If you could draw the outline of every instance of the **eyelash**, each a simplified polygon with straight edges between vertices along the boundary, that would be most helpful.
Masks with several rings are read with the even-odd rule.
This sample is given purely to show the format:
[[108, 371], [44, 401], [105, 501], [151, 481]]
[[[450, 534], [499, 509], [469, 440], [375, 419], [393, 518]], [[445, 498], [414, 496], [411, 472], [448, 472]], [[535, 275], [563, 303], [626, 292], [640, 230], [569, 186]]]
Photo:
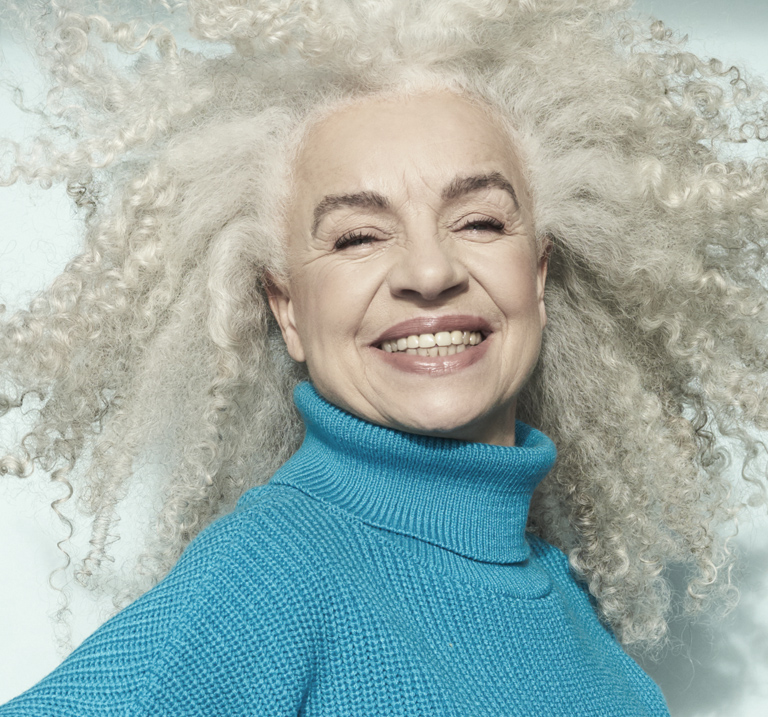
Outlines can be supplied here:
[[343, 249], [350, 246], [358, 246], [364, 243], [371, 243], [367, 241], [361, 241], [367, 239], [371, 241], [377, 241], [376, 237], [362, 232], [352, 232], [342, 236], [334, 244], [334, 248], [337, 250]]
[[[353, 246], [358, 246], [378, 241], [377, 237], [363, 232], [352, 232], [341, 237], [334, 242], [334, 250], [340, 250]], [[497, 232], [504, 229], [504, 224], [498, 220], [488, 217], [471, 221], [460, 227], [459, 230], [465, 230], [470, 229], [484, 231], [493, 231]]]
[[459, 229], [464, 230], [471, 228], [483, 228], [480, 230], [499, 231], [504, 230], [504, 224], [498, 220], [488, 217], [483, 217], [485, 218], [469, 221]]

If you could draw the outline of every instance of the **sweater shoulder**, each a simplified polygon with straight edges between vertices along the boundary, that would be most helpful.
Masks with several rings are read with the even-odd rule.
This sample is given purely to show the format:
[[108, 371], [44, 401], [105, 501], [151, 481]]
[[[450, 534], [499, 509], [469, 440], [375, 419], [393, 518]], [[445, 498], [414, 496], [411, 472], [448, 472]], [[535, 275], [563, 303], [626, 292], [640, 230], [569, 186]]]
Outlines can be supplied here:
[[312, 542], [315, 533], [324, 529], [329, 522], [336, 522], [331, 511], [325, 510], [322, 504], [292, 486], [274, 483], [268, 483], [248, 490], [238, 501], [234, 509], [206, 527], [188, 547], [188, 551], [210, 552], [217, 558], [221, 558], [223, 554], [249, 552], [263, 553], [269, 551], [296, 553], [296, 549]]
[[4, 717], [49, 717], [186, 714], [296, 714], [305, 688], [310, 681], [317, 640], [318, 613], [324, 581], [319, 570], [304, 553], [311, 537], [294, 526], [302, 515], [312, 512], [301, 493], [266, 486], [256, 490], [232, 512], [211, 523], [191, 542], [167, 577], [89, 636], [51, 675], [0, 710]]
[[270, 483], [250, 489], [240, 498], [232, 511], [220, 517], [203, 529], [183, 552], [182, 559], [191, 557], [218, 560], [225, 559], [230, 555], [241, 557], [243, 551], [261, 553], [271, 549], [280, 551], [289, 550], [291, 544], [275, 539], [289, 532], [299, 538], [312, 530], [313, 519], [317, 511], [312, 500], [299, 491], [287, 486]]
[[556, 586], [573, 601], [583, 603], [584, 607], [588, 606], [593, 612], [596, 608], [596, 604], [585, 583], [579, 579], [571, 567], [568, 557], [563, 551], [547, 542], [542, 538], [529, 533], [527, 537], [531, 549], [532, 555], [536, 560], [546, 571]]
[[542, 538], [534, 534], [529, 532], [526, 537], [533, 553], [537, 559], [560, 569], [568, 565], [568, 559], [565, 553]]
[[274, 585], [279, 598], [278, 584], [289, 585], [293, 596], [306, 591], [310, 595], [317, 592], [320, 567], [313, 558], [317, 535], [332, 529], [333, 518], [314, 501], [299, 491], [288, 486], [268, 484], [251, 489], [240, 499], [232, 512], [218, 519], [204, 529], [189, 545], [171, 573], [194, 573], [207, 584], [206, 576], [212, 573], [224, 576], [229, 584], [236, 585], [245, 582], [264, 587]]

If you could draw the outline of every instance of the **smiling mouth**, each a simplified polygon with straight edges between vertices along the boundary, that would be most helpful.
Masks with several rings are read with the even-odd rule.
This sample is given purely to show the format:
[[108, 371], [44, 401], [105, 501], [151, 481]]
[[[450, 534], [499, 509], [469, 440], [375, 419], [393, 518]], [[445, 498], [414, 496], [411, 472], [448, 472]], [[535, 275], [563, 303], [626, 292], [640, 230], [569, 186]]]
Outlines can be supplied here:
[[384, 341], [377, 347], [388, 353], [403, 353], [411, 355], [429, 356], [433, 357], [440, 356], [446, 356], [461, 353], [481, 343], [484, 339], [483, 333], [478, 331], [465, 331], [455, 330], [433, 333], [415, 334], [406, 336], [396, 339]]

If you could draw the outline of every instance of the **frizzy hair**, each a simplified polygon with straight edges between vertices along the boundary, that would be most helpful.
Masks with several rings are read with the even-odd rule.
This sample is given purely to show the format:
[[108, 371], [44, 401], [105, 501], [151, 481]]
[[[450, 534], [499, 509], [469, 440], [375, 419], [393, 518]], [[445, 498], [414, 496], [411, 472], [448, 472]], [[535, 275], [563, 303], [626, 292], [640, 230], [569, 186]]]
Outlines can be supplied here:
[[[23, 444], [0, 459], [1, 472], [26, 476], [36, 465], [64, 485], [93, 519], [91, 549], [75, 567], [81, 582], [97, 587], [104, 578], [122, 499], [146, 477], [136, 466], [160, 454], [167, 469], [153, 476], [163, 501], [138, 563], [147, 580], [125, 588], [128, 600], [167, 572], [190, 539], [253, 485], [263, 484], [300, 443], [302, 429], [290, 391], [307, 373], [289, 359], [264, 295], [265, 276], [284, 272], [281, 233], [290, 183], [290, 160], [308, 123], [343, 103], [375, 94], [450, 89], [486, 106], [511, 128], [531, 190], [537, 237], [552, 246], [546, 301], [549, 321], [539, 363], [519, 402], [520, 417], [550, 435], [559, 449], [557, 465], [535, 493], [528, 527], [565, 551], [597, 602], [601, 616], [624, 644], [640, 648], [663, 640], [673, 600], [668, 571], [673, 567], [686, 572], [686, 608], [694, 612], [714, 597], [731, 600], [729, 539], [741, 503], [764, 501], [760, 432], [768, 428], [765, 290], [760, 281], [768, 224], [768, 162], [740, 160], [731, 147], [768, 136], [765, 90], [734, 70], [693, 56], [657, 21], [648, 30], [628, 15], [622, 0], [198, 0], [127, 7], [139, 20], [103, 14], [82, 2], [46, 2], [45, 12], [28, 20], [54, 88], [42, 113], [49, 127], [30, 148], [11, 145], [13, 159], [1, 168], [6, 184], [19, 179], [65, 183], [85, 223], [85, 249], [29, 308], [1, 320], [0, 359], [6, 390], [0, 396], [0, 416], [36, 405], [36, 419]], [[745, 489], [739, 492], [723, 474], [729, 460], [742, 470]], [[129, 64], [113, 49], [139, 57]], [[183, 39], [187, 18], [194, 37]]]

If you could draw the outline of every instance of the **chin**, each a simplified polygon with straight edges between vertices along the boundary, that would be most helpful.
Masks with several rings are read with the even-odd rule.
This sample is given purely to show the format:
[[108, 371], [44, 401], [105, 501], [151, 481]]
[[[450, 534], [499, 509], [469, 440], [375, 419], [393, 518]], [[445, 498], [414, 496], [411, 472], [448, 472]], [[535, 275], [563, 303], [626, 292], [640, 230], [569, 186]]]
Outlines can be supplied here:
[[430, 412], [426, 421], [423, 413], [417, 418], [411, 416], [405, 417], [398, 421], [400, 430], [437, 437], [450, 438], [460, 438], [466, 440], [472, 440], [463, 436], [474, 433], [481, 416], [474, 417], [468, 422], [467, 413], [464, 409], [458, 416], [455, 408], [450, 412], [443, 415], [436, 415]]
[[[452, 392], [448, 400], [419, 401], [417, 396], [413, 396], [411, 405], [419, 411], [398, 412], [392, 411], [388, 415], [392, 420], [391, 426], [400, 430], [429, 436], [477, 442], [514, 445], [516, 400], [478, 402], [473, 404]], [[432, 398], [439, 399], [439, 395]], [[482, 397], [475, 395], [476, 399]]]

